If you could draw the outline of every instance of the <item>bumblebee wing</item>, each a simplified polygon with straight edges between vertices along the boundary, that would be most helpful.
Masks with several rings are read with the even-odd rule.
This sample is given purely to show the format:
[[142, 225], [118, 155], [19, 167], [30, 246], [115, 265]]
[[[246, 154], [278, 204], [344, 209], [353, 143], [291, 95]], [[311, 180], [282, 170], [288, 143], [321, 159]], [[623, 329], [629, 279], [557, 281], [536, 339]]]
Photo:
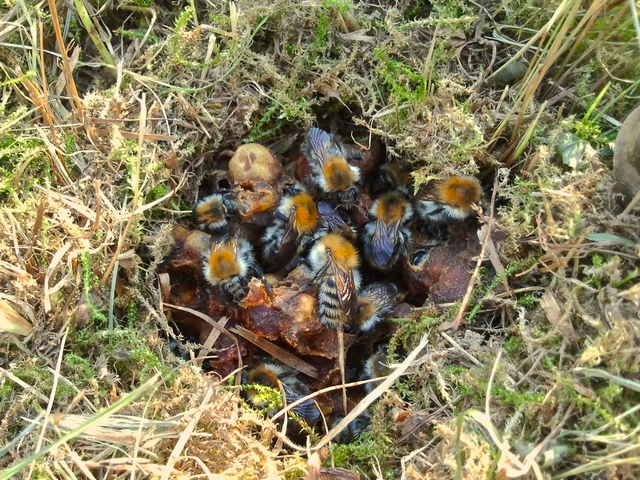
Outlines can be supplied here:
[[327, 202], [323, 201], [319, 201], [317, 204], [318, 211], [321, 216], [326, 220], [334, 216], [335, 215], [335, 211]]
[[374, 261], [379, 265], [385, 265], [391, 259], [395, 247], [397, 230], [400, 223], [394, 222], [388, 225], [385, 221], [378, 220], [376, 223], [376, 227], [373, 236], [373, 253]]
[[287, 220], [283, 236], [280, 241], [281, 244], [292, 242], [290, 243], [295, 243], [296, 235], [294, 227], [293, 216], [290, 216]]
[[[307, 421], [313, 421], [320, 417], [320, 413], [313, 399], [309, 399], [292, 408], [293, 412]], [[282, 383], [285, 394], [286, 403], [290, 404], [305, 397], [297, 393], [284, 383]]]
[[332, 208], [328, 203], [321, 201], [318, 204], [318, 210], [321, 216], [327, 224], [328, 228], [330, 232], [339, 232], [349, 228], [343, 218], [337, 213], [336, 209]]
[[386, 304], [393, 303], [398, 293], [398, 289], [394, 284], [390, 283], [375, 283], [368, 286], [362, 296], [371, 299], [371, 300], [381, 304]]
[[308, 147], [307, 151], [309, 160], [316, 162], [321, 166], [323, 166], [327, 157], [329, 154], [329, 149], [333, 143], [329, 134], [321, 129], [315, 128], [311, 128], [308, 135]]
[[347, 271], [341, 270], [334, 262], [333, 267], [334, 274], [333, 278], [337, 292], [339, 304], [345, 315], [350, 321], [354, 319], [357, 313], [357, 296], [355, 282], [352, 270]]
[[292, 259], [296, 252], [296, 241], [294, 229], [291, 220], [274, 231], [269, 239], [269, 247], [265, 254], [265, 261], [269, 268], [274, 269], [282, 268]]

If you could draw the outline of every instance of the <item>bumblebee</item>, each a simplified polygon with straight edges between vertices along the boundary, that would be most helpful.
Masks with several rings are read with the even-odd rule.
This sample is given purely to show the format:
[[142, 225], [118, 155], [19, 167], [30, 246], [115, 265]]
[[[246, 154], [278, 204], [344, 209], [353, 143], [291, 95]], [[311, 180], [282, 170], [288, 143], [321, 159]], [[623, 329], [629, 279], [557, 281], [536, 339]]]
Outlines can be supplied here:
[[413, 214], [413, 208], [405, 195], [398, 191], [394, 191], [383, 195], [374, 202], [370, 212], [374, 219], [365, 226], [365, 231], [363, 240], [365, 259], [375, 268], [382, 270], [387, 270], [393, 266], [401, 254], [406, 253], [410, 236], [410, 232], [406, 226]]
[[379, 195], [391, 191], [398, 190], [405, 194], [409, 195], [409, 188], [412, 182], [410, 172], [406, 167], [396, 163], [386, 162], [369, 175], [368, 188], [370, 194]]
[[420, 195], [417, 207], [418, 212], [421, 217], [439, 223], [464, 220], [476, 213], [476, 205], [480, 202], [482, 195], [482, 188], [480, 183], [475, 177], [467, 176], [451, 176], [450, 178], [428, 183], [426, 192]]
[[312, 128], [309, 132], [304, 152], [310, 164], [313, 174], [313, 181], [326, 193], [342, 192], [343, 197], [355, 195], [354, 184], [360, 180], [360, 169], [349, 164], [347, 151], [341, 143], [332, 135], [318, 128]]
[[326, 235], [318, 240], [311, 249], [307, 258], [308, 268], [315, 281], [319, 283], [318, 308], [320, 319], [323, 323], [331, 327], [338, 328], [342, 327], [347, 332], [352, 331], [357, 312], [357, 291], [360, 285], [361, 278], [358, 268], [361, 262], [354, 246], [342, 236], [332, 233]]
[[304, 189], [297, 187], [292, 187], [287, 189], [275, 214], [273, 226], [268, 227], [262, 239], [262, 252], [264, 260], [271, 267], [277, 269], [284, 267], [294, 256], [298, 250], [311, 241], [314, 233], [320, 225], [320, 217], [316, 203]]
[[393, 284], [389, 283], [373, 283], [364, 288], [358, 295], [357, 303], [358, 309], [354, 324], [362, 331], [369, 331], [378, 323], [393, 309], [398, 291], [397, 287]]
[[[284, 391], [286, 404], [290, 404], [306, 396], [310, 393], [308, 388], [296, 377], [296, 371], [288, 367], [276, 363], [264, 362], [250, 370], [246, 378], [247, 386], [244, 391], [247, 402], [256, 408], [266, 410], [269, 417], [273, 416], [284, 406], [278, 403], [270, 402], [266, 393], [254, 385], [260, 385], [272, 388], [280, 391], [280, 385]], [[320, 413], [313, 399], [309, 399], [292, 408], [293, 412], [310, 424], [319, 418]]]
[[312, 240], [313, 233], [318, 229], [320, 222], [320, 216], [315, 202], [311, 196], [299, 187], [293, 187], [288, 189], [281, 201], [275, 215], [274, 224], [268, 227], [262, 240], [263, 248], [262, 248], [264, 260], [273, 267], [278, 268], [284, 267], [294, 256], [298, 249]]
[[230, 296], [233, 301], [238, 302], [242, 300], [246, 294], [246, 287], [251, 276], [261, 277], [260, 272], [256, 263], [251, 245], [245, 239], [226, 236], [214, 242], [204, 258], [203, 273], [205, 278], [209, 284], [221, 288], [224, 293]]
[[[368, 412], [365, 411], [349, 423], [346, 428], [339, 433], [332, 441], [338, 444], [349, 444], [354, 442], [371, 426], [371, 418]], [[331, 429], [338, 425], [344, 418], [344, 415], [340, 413], [333, 413], [327, 417], [328, 428]]]
[[232, 190], [220, 189], [214, 193], [199, 201], [193, 211], [196, 220], [202, 229], [207, 230], [218, 231], [226, 229], [229, 225], [229, 221], [234, 217], [238, 209], [238, 200]]
[[[393, 369], [388, 366], [387, 361], [387, 354], [386, 349], [382, 349], [375, 353], [370, 357], [369, 357], [365, 363], [361, 380], [368, 380], [384, 377], [389, 375], [392, 373]], [[374, 388], [378, 386], [380, 382], [370, 382], [365, 385], [366, 392], [371, 392]]]

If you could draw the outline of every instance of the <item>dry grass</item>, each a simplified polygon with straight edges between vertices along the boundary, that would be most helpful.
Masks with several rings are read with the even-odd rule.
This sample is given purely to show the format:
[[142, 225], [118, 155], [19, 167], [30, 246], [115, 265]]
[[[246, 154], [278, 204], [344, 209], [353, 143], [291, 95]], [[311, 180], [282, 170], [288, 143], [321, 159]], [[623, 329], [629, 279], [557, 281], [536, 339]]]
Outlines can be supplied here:
[[[308, 464], [359, 411], [371, 411], [373, 428], [353, 445], [332, 446], [325, 463], [352, 469], [367, 478], [637, 478], [640, 474], [638, 347], [640, 340], [639, 211], [621, 214], [612, 191], [613, 176], [605, 148], [634, 104], [640, 76], [637, 36], [630, 2], [501, 2], [489, 8], [472, 2], [399, 1], [384, 8], [365, 2], [280, 0], [267, 4], [214, 0], [182, 6], [146, 2], [97, 5], [75, 0], [73, 10], [58, 2], [10, 2], [0, 9], [1, 122], [0, 161], [0, 359], [0, 478], [299, 478], [307, 475]], [[417, 307], [393, 339], [399, 367], [340, 424], [305, 448], [293, 447], [276, 426], [242, 404], [234, 379], [221, 379], [178, 360], [166, 345], [175, 336], [163, 309], [156, 268], [170, 247], [169, 228], [192, 208], [214, 153], [253, 140], [282, 149], [315, 121], [332, 127], [364, 146], [384, 142], [389, 157], [411, 165], [416, 185], [441, 174], [469, 173], [495, 185], [495, 204], [482, 241], [487, 260], [480, 262], [462, 305]], [[590, 144], [577, 169], [564, 165], [560, 136], [568, 133]], [[523, 81], [503, 79], [521, 61]]]

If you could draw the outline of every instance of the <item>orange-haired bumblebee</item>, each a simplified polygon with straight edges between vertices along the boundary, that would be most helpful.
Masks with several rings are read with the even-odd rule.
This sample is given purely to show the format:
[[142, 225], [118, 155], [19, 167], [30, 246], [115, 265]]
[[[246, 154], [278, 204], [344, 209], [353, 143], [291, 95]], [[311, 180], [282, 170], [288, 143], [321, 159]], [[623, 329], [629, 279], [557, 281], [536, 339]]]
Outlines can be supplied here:
[[357, 303], [358, 307], [358, 311], [354, 322], [361, 331], [369, 331], [378, 323], [393, 309], [398, 292], [397, 288], [394, 284], [388, 283], [376, 282], [365, 287], [358, 295]]
[[[264, 395], [256, 385], [260, 385], [279, 390], [281, 385], [284, 392], [286, 404], [290, 404], [306, 396], [310, 393], [308, 388], [297, 378], [296, 371], [289, 367], [270, 362], [260, 364], [248, 372], [245, 382], [247, 386], [244, 391], [247, 401], [256, 408], [267, 410], [268, 417], [274, 416], [284, 405], [268, 401], [268, 395]], [[310, 423], [319, 418], [320, 413], [313, 399], [309, 399], [294, 407], [292, 411], [306, 421]]]
[[285, 266], [295, 255], [299, 247], [303, 247], [307, 243], [312, 240], [313, 233], [318, 229], [320, 222], [320, 216], [315, 201], [306, 191], [298, 187], [287, 188], [285, 195], [282, 199], [275, 214], [274, 224], [268, 227], [262, 240], [264, 261], [277, 269]]
[[213, 243], [210, 249], [205, 255], [204, 259], [203, 274], [208, 283], [214, 286], [219, 287], [236, 302], [241, 301], [246, 294], [246, 287], [251, 276], [261, 277], [261, 273], [255, 261], [251, 245], [244, 239], [226, 235]]
[[467, 176], [453, 176], [427, 184], [426, 193], [419, 195], [418, 206], [417, 210], [422, 218], [429, 219], [435, 222], [459, 221], [467, 218], [477, 212], [474, 206], [478, 204], [482, 197], [482, 187], [480, 183], [475, 177]]
[[216, 231], [225, 230], [229, 225], [229, 221], [236, 215], [238, 208], [238, 200], [234, 193], [230, 190], [224, 189], [219, 189], [214, 193], [206, 197], [198, 202], [193, 211], [196, 220], [202, 229]]
[[336, 137], [318, 128], [310, 128], [304, 153], [309, 161], [313, 174], [313, 181], [326, 193], [342, 192], [343, 196], [355, 195], [354, 184], [360, 180], [360, 169], [349, 164], [347, 151]]
[[406, 226], [413, 214], [413, 208], [405, 195], [397, 191], [392, 191], [378, 198], [374, 203], [369, 213], [375, 218], [365, 226], [364, 241], [364, 249], [365, 257], [372, 266], [381, 270], [387, 270], [393, 266], [401, 254], [406, 253], [410, 236], [410, 232]]
[[321, 321], [329, 326], [337, 328], [342, 327], [347, 331], [352, 330], [357, 311], [357, 291], [360, 285], [361, 277], [358, 269], [360, 262], [358, 254], [354, 246], [342, 236], [335, 234], [328, 234], [316, 241], [311, 249], [307, 258], [308, 268], [315, 281], [319, 282], [318, 310]]

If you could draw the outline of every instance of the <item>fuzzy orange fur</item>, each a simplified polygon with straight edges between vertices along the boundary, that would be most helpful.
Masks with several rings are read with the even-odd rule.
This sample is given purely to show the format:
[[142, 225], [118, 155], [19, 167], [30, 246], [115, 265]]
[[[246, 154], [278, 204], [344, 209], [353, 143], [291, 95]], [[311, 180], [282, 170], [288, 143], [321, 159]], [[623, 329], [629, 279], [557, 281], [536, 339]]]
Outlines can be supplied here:
[[235, 251], [230, 247], [225, 247], [227, 246], [212, 250], [208, 261], [210, 269], [210, 275], [216, 279], [221, 280], [228, 279], [240, 273], [240, 265], [237, 261]]
[[345, 158], [338, 156], [331, 156], [326, 159], [324, 166], [324, 175], [327, 188], [329, 192], [335, 192], [344, 191], [351, 187], [355, 181], [355, 175]]
[[292, 200], [294, 208], [293, 219], [293, 224], [298, 235], [308, 234], [314, 231], [317, 227], [319, 220], [319, 214], [316, 204], [310, 195], [305, 193], [296, 195]]
[[336, 234], [327, 234], [322, 240], [324, 247], [330, 250], [333, 259], [342, 270], [349, 270], [357, 268], [360, 262], [357, 251], [351, 243], [341, 236]]
[[377, 219], [382, 220], [388, 224], [396, 223], [400, 222], [405, 214], [406, 209], [409, 204], [403, 197], [395, 192], [388, 193], [379, 199], [375, 214]]
[[482, 192], [482, 188], [479, 181], [473, 177], [467, 177], [453, 176], [438, 183], [436, 192], [437, 198], [440, 202], [465, 210], [469, 210], [473, 204], [477, 204], [481, 198]]

